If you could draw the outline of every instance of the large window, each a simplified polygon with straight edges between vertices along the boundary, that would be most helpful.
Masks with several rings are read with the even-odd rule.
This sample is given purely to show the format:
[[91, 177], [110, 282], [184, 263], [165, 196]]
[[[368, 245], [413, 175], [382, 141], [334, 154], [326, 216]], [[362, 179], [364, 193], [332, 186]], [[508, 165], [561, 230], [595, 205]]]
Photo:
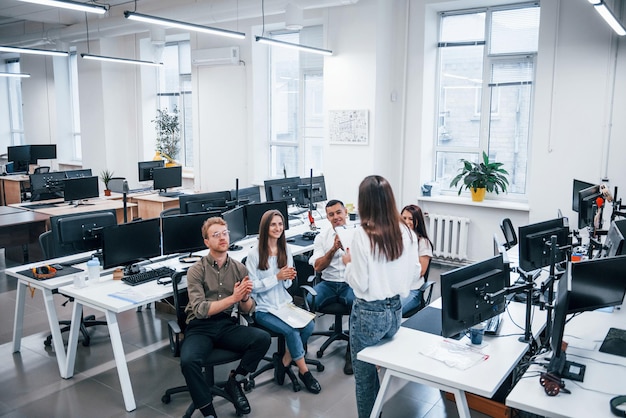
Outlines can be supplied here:
[[536, 53], [538, 45], [539, 17], [539, 7], [537, 3], [467, 11], [447, 12], [441, 14], [439, 46], [439, 90], [437, 129], [435, 141], [436, 179], [444, 190], [449, 188], [450, 179], [455, 176], [459, 167], [459, 159], [478, 160], [483, 151], [487, 152], [490, 158], [502, 162], [509, 173], [509, 194], [526, 195], [527, 166]]
[[[275, 47], [270, 50], [271, 58], [270, 99], [271, 103], [270, 154], [270, 177], [308, 175], [311, 168], [316, 173], [321, 173], [323, 165], [323, 56], [288, 49]], [[321, 45], [322, 26], [306, 27], [299, 32], [276, 32], [271, 34], [273, 38], [288, 42], [316, 46]]]

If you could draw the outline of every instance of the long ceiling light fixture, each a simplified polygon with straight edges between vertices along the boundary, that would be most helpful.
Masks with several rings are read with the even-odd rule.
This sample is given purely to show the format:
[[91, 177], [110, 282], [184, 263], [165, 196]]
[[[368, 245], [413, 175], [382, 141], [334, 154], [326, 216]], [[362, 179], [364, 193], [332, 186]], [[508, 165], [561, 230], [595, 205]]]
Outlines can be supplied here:
[[4, 72], [0, 72], [0, 77], [6, 77], [25, 78], [29, 78], [30, 76], [30, 74], [26, 73], [16, 73]]
[[23, 54], [47, 55], [50, 56], [68, 56], [68, 52], [51, 50], [34, 49], [30, 48], [25, 48], [5, 46], [0, 46], [0, 52], [11, 52]]
[[20, 0], [20, 1], [37, 4], [54, 7], [62, 8], [90, 13], [103, 14], [107, 12], [107, 6], [92, 3], [88, 4], [69, 0]]
[[623, 24], [619, 21], [612, 11], [606, 4], [603, 0], [588, 0], [594, 7], [595, 9], [606, 22], [615, 32], [617, 35], [622, 36], [626, 35], [626, 29]]
[[327, 56], [331, 56], [333, 54], [332, 50], [325, 49], [292, 43], [278, 40], [261, 36], [255, 36], [256, 42], [270, 45], [283, 47], [287, 48], [294, 49], [306, 52], [314, 53]]
[[83, 59], [100, 61], [118, 63], [141, 65], [157, 67], [162, 67], [164, 63], [160, 63], [149, 61], [121, 58], [107, 56], [88, 54], [90, 53], [82, 53], [81, 56]]
[[147, 15], [135, 12], [125, 11], [124, 14], [125, 18], [140, 22], [154, 24], [169, 27], [215, 35], [245, 40], [245, 33], [228, 30], [179, 21], [170, 19]]

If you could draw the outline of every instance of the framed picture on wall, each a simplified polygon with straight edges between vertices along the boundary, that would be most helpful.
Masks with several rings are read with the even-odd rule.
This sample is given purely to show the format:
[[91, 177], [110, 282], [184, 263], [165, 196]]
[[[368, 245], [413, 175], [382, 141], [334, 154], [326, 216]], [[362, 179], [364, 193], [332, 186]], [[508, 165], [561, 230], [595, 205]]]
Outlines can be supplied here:
[[367, 145], [369, 141], [369, 110], [331, 110], [329, 113], [329, 144], [356, 145]]

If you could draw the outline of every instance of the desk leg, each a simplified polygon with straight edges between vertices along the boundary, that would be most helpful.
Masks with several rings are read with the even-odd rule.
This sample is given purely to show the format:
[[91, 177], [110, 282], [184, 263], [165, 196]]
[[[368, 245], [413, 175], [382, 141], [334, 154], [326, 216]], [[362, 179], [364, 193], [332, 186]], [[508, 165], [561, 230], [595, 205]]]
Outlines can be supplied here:
[[83, 306], [80, 302], [74, 301], [71, 320], [70, 332], [68, 342], [67, 354], [65, 372], [63, 378], [68, 379], [73, 376], [78, 345], [78, 337], [80, 329]]
[[15, 353], [20, 351], [21, 345], [21, 340], [23, 333], [23, 323], [25, 303], [26, 290], [27, 286], [24, 282], [18, 280], [17, 287], [17, 295], [15, 308], [15, 312], [13, 334], [13, 352]]
[[61, 377], [64, 377], [64, 374], [66, 366], [66, 353], [63, 340], [61, 333], [55, 306], [54, 303], [54, 299], [52, 291], [48, 289], [42, 289], [45, 307], [47, 314], [52, 337], [52, 341]]
[[115, 360], [125, 405], [127, 411], [130, 412], [136, 409], [136, 405], [127, 365], [116, 314], [110, 311], [106, 311], [105, 313]]
[[369, 418], [378, 418], [381, 411], [385, 393], [389, 384], [391, 375], [388, 370], [386, 370], [380, 387], [371, 413]]

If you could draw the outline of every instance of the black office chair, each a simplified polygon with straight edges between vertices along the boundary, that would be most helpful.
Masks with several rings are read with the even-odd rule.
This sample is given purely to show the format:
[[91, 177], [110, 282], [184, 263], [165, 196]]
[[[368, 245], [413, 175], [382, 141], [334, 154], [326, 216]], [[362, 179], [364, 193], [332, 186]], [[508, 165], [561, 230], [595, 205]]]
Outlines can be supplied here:
[[424, 278], [424, 284], [420, 287], [421, 295], [421, 301], [419, 305], [403, 314], [403, 318], [408, 318], [412, 316], [427, 306], [431, 303], [432, 295], [435, 283], [434, 281], [429, 281], [428, 279], [431, 266], [432, 262], [432, 257], [429, 261], [428, 266], [425, 273], [422, 277]]
[[[25, 184], [24, 182], [20, 182], [20, 186], [21, 198], [22, 201], [29, 201], [31, 198], [32, 194], [32, 190], [30, 186], [30, 184]], [[41, 166], [34, 169], [33, 174], [45, 173], [49, 173], [50, 171], [50, 167], [46, 166]]]
[[[178, 287], [179, 283], [186, 274], [186, 272], [177, 271], [172, 275], [173, 297], [174, 306], [176, 314], [176, 320], [170, 320], [168, 323], [168, 330], [170, 345], [170, 350], [175, 357], [179, 357], [182, 344], [185, 342], [183, 338], [186, 325], [186, 317], [185, 308], [188, 302], [188, 294], [186, 290]], [[212, 395], [222, 397], [235, 405], [232, 398], [227, 394], [224, 388], [226, 383], [225, 381], [216, 383], [214, 377], [214, 367], [220, 365], [230, 363], [242, 359], [242, 354], [236, 352], [218, 348], [215, 348], [204, 365], [205, 378], [211, 389]], [[178, 386], [166, 390], [161, 399], [162, 403], [169, 404], [171, 401], [171, 396], [179, 393], [188, 392], [187, 386]], [[190, 418], [196, 409], [196, 406], [192, 402], [187, 409], [184, 416], [186, 418]], [[244, 414], [235, 407], [235, 412], [238, 417]], [[244, 387], [248, 388], [248, 382], [244, 382]]]
[[518, 241], [516, 233], [511, 221], [508, 217], [502, 220], [501, 229], [504, 235], [505, 240], [504, 245], [507, 251], [514, 246], [517, 245]]
[[171, 216], [180, 214], [180, 207], [171, 207], [173, 208], [166, 209], [160, 212], [160, 217]]

